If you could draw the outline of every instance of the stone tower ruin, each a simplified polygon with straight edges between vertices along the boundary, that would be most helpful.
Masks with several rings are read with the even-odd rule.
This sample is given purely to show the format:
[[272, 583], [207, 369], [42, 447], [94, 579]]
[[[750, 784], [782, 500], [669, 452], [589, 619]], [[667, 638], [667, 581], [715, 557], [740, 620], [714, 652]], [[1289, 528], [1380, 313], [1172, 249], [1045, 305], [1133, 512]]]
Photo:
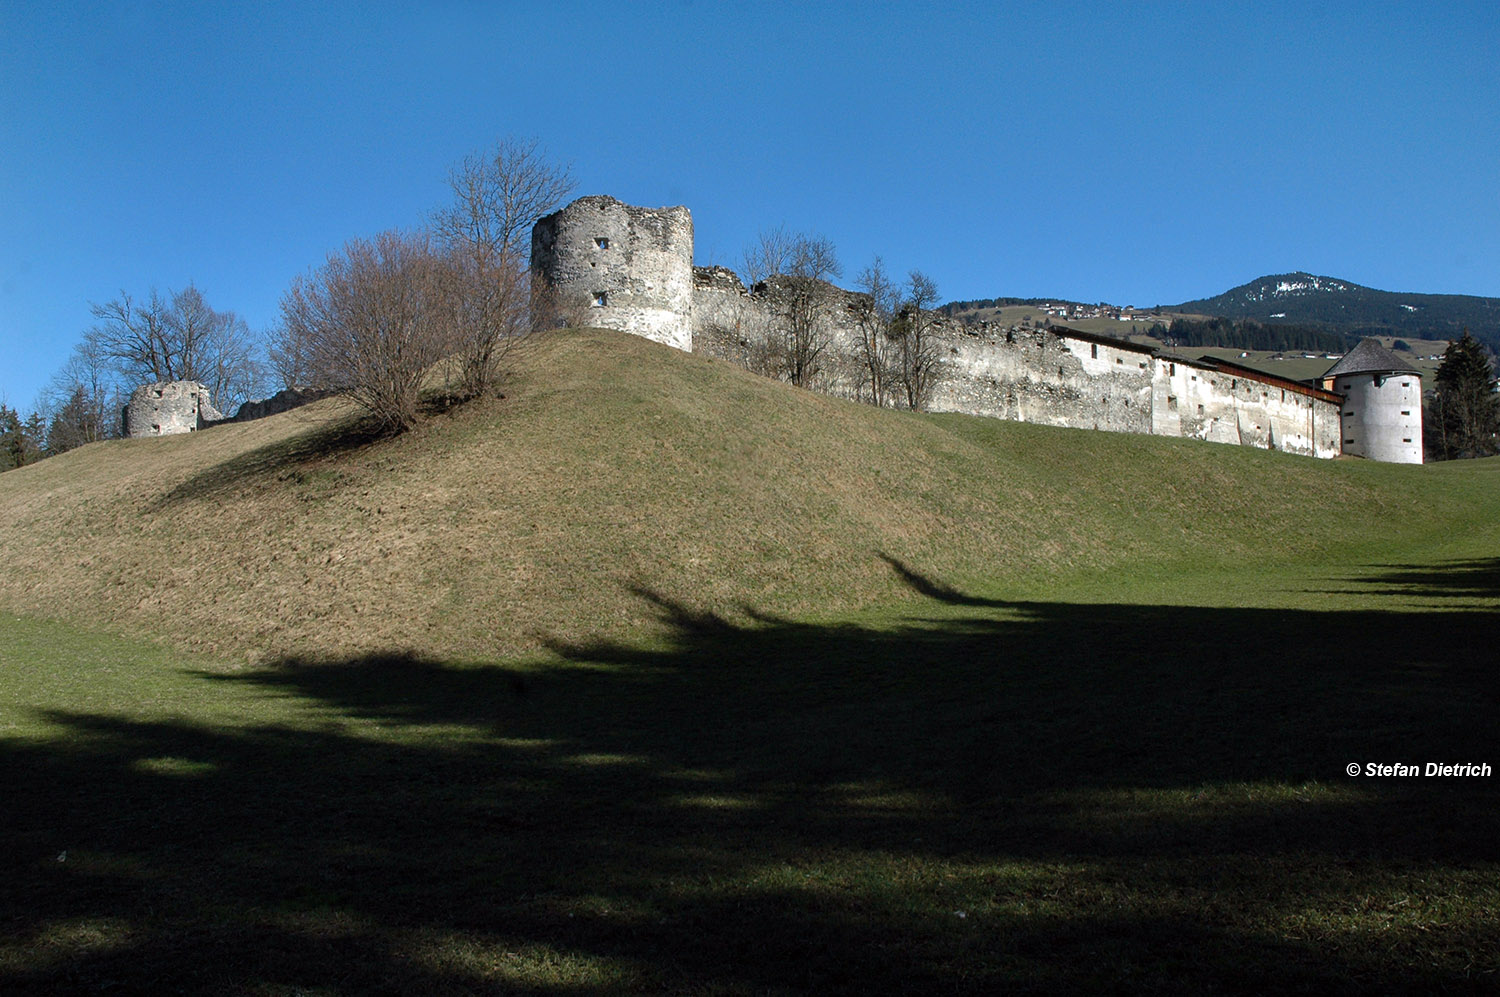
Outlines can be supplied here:
[[129, 404], [122, 410], [122, 430], [125, 437], [161, 436], [192, 432], [224, 418], [212, 404], [208, 387], [198, 381], [169, 381], [142, 385], [133, 392]]
[[539, 325], [570, 324], [596, 326], [627, 332], [687, 351], [692, 350], [693, 261], [693, 222], [687, 207], [649, 208], [628, 205], [610, 196], [587, 196], [538, 221], [533, 228], [531, 260]]

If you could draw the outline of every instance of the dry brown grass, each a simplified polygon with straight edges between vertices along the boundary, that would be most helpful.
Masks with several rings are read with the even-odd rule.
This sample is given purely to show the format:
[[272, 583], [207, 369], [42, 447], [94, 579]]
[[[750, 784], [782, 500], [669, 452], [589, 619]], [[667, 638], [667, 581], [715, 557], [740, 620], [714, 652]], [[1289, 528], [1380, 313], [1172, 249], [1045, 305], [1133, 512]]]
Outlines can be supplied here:
[[94, 623], [240, 661], [406, 649], [445, 658], [533, 652], [546, 644], [656, 627], [658, 610], [643, 589], [712, 612], [836, 613], [898, 598], [902, 590], [879, 553], [926, 565], [956, 580], [1009, 583], [1208, 550], [1263, 554], [1260, 537], [1184, 537], [1185, 517], [1225, 507], [1223, 492], [1236, 492], [1226, 525], [1253, 521], [1233, 511], [1274, 502], [1276, 523], [1286, 530], [1322, 530], [1331, 509], [1387, 508], [1392, 494], [1359, 469], [1226, 447], [882, 411], [807, 393], [633, 337], [587, 331], [547, 336], [519, 361], [502, 398], [487, 398], [426, 419], [413, 432], [383, 440], [363, 435], [352, 407], [334, 398], [265, 420], [176, 437], [92, 445], [0, 478], [0, 553], [6, 565], [0, 595], [14, 610]]

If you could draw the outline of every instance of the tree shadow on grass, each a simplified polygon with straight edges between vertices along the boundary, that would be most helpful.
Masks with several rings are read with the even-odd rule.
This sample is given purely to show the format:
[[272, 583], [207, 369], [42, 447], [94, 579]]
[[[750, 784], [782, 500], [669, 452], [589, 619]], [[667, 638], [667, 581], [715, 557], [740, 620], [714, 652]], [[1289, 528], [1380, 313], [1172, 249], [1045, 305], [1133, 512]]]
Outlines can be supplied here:
[[557, 645], [561, 663], [459, 666], [396, 654], [198, 679], [316, 709], [312, 719], [246, 728], [55, 713], [56, 737], [0, 747], [0, 790], [7, 801], [0, 990], [267, 993], [668, 991], [693, 993], [1100, 990], [1477, 992], [1493, 987], [1500, 933], [1493, 920], [1500, 820], [1495, 780], [1348, 778], [1348, 762], [1496, 761], [1495, 612], [1282, 611], [976, 600], [896, 562], [926, 616], [828, 627], [766, 617], [740, 624], [643, 591], [673, 627], [666, 645]]
[[1460, 560], [1437, 565], [1427, 564], [1408, 564], [1381, 566], [1381, 572], [1365, 581], [1390, 591], [1420, 596], [1493, 599], [1500, 598], [1500, 557], [1495, 558]]
[[309, 428], [304, 432], [251, 450], [204, 469], [166, 492], [159, 501], [162, 507], [225, 493], [252, 481], [277, 476], [299, 475], [312, 462], [366, 447], [389, 437], [389, 433], [373, 418], [361, 415], [351, 415]]

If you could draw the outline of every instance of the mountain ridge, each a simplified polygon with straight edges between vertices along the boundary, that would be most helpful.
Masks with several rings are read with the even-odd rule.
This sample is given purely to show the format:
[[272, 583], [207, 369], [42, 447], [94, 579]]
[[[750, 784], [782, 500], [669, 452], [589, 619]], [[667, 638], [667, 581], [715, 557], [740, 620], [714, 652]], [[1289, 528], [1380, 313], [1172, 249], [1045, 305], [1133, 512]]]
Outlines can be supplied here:
[[1384, 291], [1335, 277], [1298, 271], [1266, 275], [1211, 297], [1187, 301], [1172, 307], [1171, 311], [1264, 322], [1313, 323], [1334, 327], [1349, 336], [1388, 333], [1415, 335], [1432, 333], [1421, 338], [1456, 338], [1466, 328], [1493, 348], [1500, 345], [1500, 299], [1467, 295]]

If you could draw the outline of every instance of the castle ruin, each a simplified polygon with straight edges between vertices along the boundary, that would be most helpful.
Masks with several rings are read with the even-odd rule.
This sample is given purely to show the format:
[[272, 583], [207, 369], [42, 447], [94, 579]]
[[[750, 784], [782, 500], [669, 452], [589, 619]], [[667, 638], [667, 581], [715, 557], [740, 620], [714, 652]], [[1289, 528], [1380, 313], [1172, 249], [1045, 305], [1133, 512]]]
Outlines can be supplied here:
[[[1400, 378], [1393, 381], [1388, 371], [1330, 369], [1327, 381], [1315, 386], [1210, 357], [1190, 358], [1152, 347], [1057, 326], [1028, 330], [992, 330], [934, 316], [935, 334], [943, 349], [946, 374], [935, 386], [927, 409], [1060, 426], [1192, 438], [1327, 458], [1349, 453], [1385, 461], [1421, 462], [1420, 376], [1399, 361]], [[602, 195], [582, 198], [535, 223], [531, 267], [551, 314], [537, 315], [538, 322], [597, 326], [627, 332], [688, 351], [730, 360], [755, 369], [755, 348], [781, 320], [775, 279], [749, 289], [726, 267], [693, 267], [693, 224], [687, 207], [641, 208]], [[820, 391], [852, 398], [864, 397], [857, 322], [859, 294], [829, 287], [832, 304], [822, 316], [829, 345], [816, 386]], [[1388, 352], [1362, 366], [1391, 366]]]
[[132, 393], [130, 401], [122, 410], [122, 433], [127, 437], [172, 435], [196, 431], [225, 418], [212, 404], [208, 387], [200, 382], [182, 380], [152, 383], [140, 386]]
[[[927, 401], [927, 409], [1058, 426], [1191, 438], [1328, 458], [1349, 454], [1389, 462], [1422, 463], [1421, 375], [1371, 339], [1330, 368], [1317, 385], [1296, 381], [1210, 357], [1192, 358], [1114, 338], [1061, 327], [999, 330], [930, 315], [945, 369]], [[790, 278], [773, 277], [749, 289], [726, 267], [695, 267], [693, 221], [687, 207], [638, 208], [608, 196], [588, 196], [536, 221], [532, 233], [533, 323], [539, 327], [567, 324], [606, 327], [757, 370], [757, 351], [783, 323]], [[186, 433], [220, 422], [258, 418], [320, 398], [325, 393], [288, 389], [272, 399], [246, 403], [231, 420], [213, 408], [207, 387], [195, 381], [148, 384], [136, 390], [121, 416], [126, 437]], [[827, 344], [813, 388], [848, 398], [868, 398], [858, 322], [865, 296], [823, 284], [829, 306], [821, 312]]]
[[268, 398], [244, 401], [232, 416], [221, 414], [212, 403], [210, 389], [199, 381], [181, 380], [147, 384], [136, 389], [121, 414], [122, 435], [126, 437], [162, 436], [188, 433], [222, 423], [250, 421], [293, 409], [328, 396], [328, 390], [305, 388], [285, 388]]

